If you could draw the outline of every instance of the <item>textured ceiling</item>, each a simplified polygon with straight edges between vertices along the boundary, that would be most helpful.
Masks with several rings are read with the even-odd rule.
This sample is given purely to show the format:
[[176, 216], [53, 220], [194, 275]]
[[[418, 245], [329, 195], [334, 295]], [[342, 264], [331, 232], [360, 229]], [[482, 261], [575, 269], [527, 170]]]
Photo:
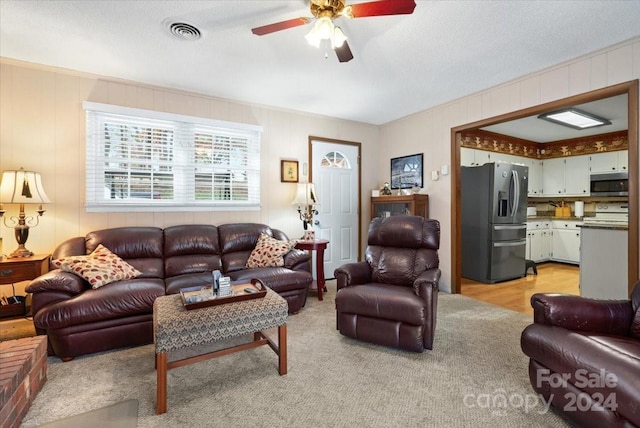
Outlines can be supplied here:
[[[381, 124], [499, 84], [640, 35], [640, 1], [417, 1], [415, 12], [409, 15], [336, 20], [346, 34], [355, 59], [347, 63], [339, 63], [330, 49], [317, 49], [307, 45], [304, 38], [310, 24], [259, 37], [252, 34], [251, 28], [310, 14], [307, 1], [236, 0], [232, 1], [99, 1], [33, 1], [0, 0], [0, 56], [190, 91], [215, 96], [375, 124]], [[199, 28], [203, 37], [196, 41], [180, 41], [167, 31], [167, 22], [184, 21]]]

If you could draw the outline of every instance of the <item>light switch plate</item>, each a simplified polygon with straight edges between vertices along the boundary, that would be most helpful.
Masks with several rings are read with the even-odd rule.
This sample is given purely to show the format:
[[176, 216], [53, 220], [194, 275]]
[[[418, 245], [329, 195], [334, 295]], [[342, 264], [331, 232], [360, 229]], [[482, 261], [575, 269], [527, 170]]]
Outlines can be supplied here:
[[442, 175], [448, 175], [449, 173], [449, 169], [448, 165], [442, 165], [440, 171]]
[[437, 170], [433, 170], [431, 173], [431, 178], [433, 181], [437, 181], [439, 178], [439, 171]]

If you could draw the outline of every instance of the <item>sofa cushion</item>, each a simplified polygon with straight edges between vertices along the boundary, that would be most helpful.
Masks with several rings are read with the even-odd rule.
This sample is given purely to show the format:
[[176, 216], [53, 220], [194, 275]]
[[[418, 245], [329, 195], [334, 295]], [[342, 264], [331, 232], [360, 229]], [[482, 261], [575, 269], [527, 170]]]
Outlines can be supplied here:
[[163, 229], [156, 227], [123, 227], [106, 229], [89, 232], [85, 235], [86, 250], [85, 255], [91, 252], [100, 244], [108, 248], [142, 273], [141, 277], [150, 278], [164, 278], [163, 255]]
[[275, 267], [284, 266], [284, 260], [283, 256], [291, 250], [296, 245], [296, 241], [284, 241], [273, 238], [261, 232], [255, 247], [247, 260], [246, 267], [250, 268], [271, 267]]
[[142, 273], [136, 269], [101, 244], [96, 248], [91, 254], [84, 256], [74, 256], [57, 259], [52, 261], [52, 264], [64, 271], [73, 273], [87, 280], [94, 290], [112, 282], [138, 277]]
[[[191, 276], [208, 273], [209, 277], [206, 283], [211, 283], [211, 272], [215, 270], [221, 270], [221, 262], [217, 227], [212, 225], [181, 225], [164, 228], [164, 264], [165, 280], [171, 279], [186, 275]], [[167, 282], [167, 292], [170, 294], [179, 290], [169, 291], [169, 282]], [[181, 281], [177, 279], [173, 284], [177, 284]]]

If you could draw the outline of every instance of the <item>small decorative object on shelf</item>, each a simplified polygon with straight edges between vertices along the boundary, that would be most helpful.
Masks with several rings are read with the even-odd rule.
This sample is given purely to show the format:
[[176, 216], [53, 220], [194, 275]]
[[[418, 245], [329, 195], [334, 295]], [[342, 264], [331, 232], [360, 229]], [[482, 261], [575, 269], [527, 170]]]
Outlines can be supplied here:
[[303, 237], [302, 239], [306, 241], [311, 241], [315, 240], [315, 231], [313, 230], [306, 230], [304, 233]]
[[380, 190], [380, 195], [382, 195], [387, 196], [392, 194], [389, 182], [385, 182], [383, 186]]

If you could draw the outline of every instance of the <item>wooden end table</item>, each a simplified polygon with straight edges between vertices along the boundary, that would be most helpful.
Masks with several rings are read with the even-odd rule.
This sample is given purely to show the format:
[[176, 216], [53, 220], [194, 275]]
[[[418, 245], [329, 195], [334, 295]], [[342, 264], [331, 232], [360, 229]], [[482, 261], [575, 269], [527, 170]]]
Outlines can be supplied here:
[[323, 291], [327, 291], [325, 283], [324, 266], [324, 251], [327, 247], [329, 241], [324, 239], [318, 239], [314, 240], [301, 240], [296, 243], [296, 248], [308, 251], [316, 251], [316, 274], [317, 278], [312, 284], [312, 290], [314, 282], [316, 287], [317, 287], [318, 299], [322, 301], [323, 299]]
[[[50, 254], [38, 254], [33, 256], [24, 258], [9, 258], [3, 257], [0, 261], [0, 285], [9, 284], [32, 280], [49, 271]], [[24, 300], [19, 304], [2, 306], [0, 309], [0, 318], [22, 316], [28, 313]]]
[[25, 258], [7, 258], [5, 257], [0, 260], [0, 284], [9, 284], [31, 280], [49, 271], [49, 254], [39, 254]]

